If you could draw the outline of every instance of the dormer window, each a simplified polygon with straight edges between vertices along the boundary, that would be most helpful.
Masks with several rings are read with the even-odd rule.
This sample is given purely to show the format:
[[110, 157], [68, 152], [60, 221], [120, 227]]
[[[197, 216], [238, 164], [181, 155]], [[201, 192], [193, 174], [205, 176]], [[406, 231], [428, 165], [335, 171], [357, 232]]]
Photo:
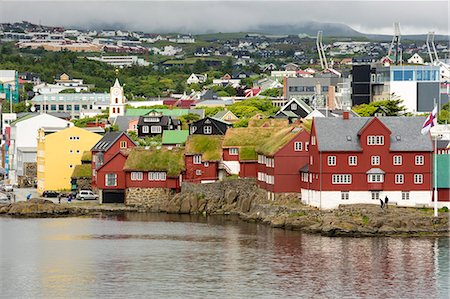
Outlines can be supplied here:
[[382, 135], [369, 135], [371, 136], [367, 136], [367, 144], [370, 145], [384, 145], [384, 136]]
[[291, 106], [291, 110], [297, 110], [297, 104], [296, 103], [292, 103]]
[[159, 118], [155, 117], [145, 117], [144, 120], [144, 122], [159, 122]]

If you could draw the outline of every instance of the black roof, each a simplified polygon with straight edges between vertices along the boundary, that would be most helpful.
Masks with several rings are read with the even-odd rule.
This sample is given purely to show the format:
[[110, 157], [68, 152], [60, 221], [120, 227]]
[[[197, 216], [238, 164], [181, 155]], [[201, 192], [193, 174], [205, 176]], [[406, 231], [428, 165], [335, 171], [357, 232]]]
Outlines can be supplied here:
[[[159, 118], [159, 121], [157, 122], [145, 122], [144, 119], [147, 118], [154, 118], [151, 116], [141, 116], [139, 117], [138, 126], [148, 125], [151, 126], [158, 126], [156, 125], [162, 126], [166, 126], [170, 124], [171, 117], [169, 116], [155, 116], [155, 118]], [[172, 120], [172, 123], [176, 124], [174, 120]]]
[[91, 150], [96, 151], [107, 151], [115, 142], [122, 134], [126, 134], [123, 132], [109, 132], [105, 134], [102, 139], [97, 142]]

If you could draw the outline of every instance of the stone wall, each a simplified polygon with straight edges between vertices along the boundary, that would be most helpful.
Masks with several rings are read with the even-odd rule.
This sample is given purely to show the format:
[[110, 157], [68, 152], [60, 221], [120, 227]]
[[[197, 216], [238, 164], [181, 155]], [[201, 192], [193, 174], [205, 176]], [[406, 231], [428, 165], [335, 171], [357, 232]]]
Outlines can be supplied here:
[[19, 187], [23, 188], [26, 187], [34, 187], [37, 176], [37, 163], [35, 162], [24, 162], [23, 165], [24, 175], [18, 177], [18, 183]]
[[125, 192], [125, 201], [126, 205], [140, 207], [148, 209], [152, 211], [160, 211], [160, 206], [169, 201], [172, 195], [168, 189], [162, 188], [127, 188]]

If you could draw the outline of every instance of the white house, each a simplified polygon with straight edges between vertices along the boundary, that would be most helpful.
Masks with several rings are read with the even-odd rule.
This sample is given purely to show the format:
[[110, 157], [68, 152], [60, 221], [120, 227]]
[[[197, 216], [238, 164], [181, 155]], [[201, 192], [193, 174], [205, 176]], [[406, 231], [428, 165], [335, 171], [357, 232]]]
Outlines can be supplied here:
[[186, 82], [188, 84], [192, 84], [205, 83], [207, 79], [207, 74], [201, 75], [203, 74], [196, 74], [192, 73], [189, 77]]
[[19, 119], [11, 123], [10, 140], [10, 144], [8, 152], [9, 156], [9, 178], [12, 184], [17, 183], [17, 176], [18, 162], [17, 158], [18, 152], [18, 148], [36, 148], [37, 144], [38, 130], [43, 127], [53, 128], [57, 130], [63, 129], [67, 127], [73, 127], [73, 123], [51, 115], [43, 113], [45, 114], [41, 114], [29, 115]]
[[409, 64], [424, 64], [424, 59], [417, 53], [416, 53], [410, 57], [407, 61]]

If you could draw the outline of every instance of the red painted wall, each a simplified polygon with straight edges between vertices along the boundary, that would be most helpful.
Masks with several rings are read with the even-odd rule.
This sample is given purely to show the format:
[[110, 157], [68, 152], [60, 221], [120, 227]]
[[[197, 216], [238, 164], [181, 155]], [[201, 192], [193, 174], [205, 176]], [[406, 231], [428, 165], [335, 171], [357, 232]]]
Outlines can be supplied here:
[[[126, 189], [125, 173], [123, 172], [123, 168], [126, 161], [126, 157], [121, 154], [117, 154], [117, 155], [104, 164], [97, 172], [97, 187], [100, 189]], [[105, 177], [107, 173], [117, 173], [117, 186], [105, 186]]]
[[[441, 202], [450, 202], [450, 189], [446, 188], [446, 189], [441, 188], [443, 189], [438, 189], [438, 201]], [[450, 206], [448, 206], [449, 207], [450, 209]]]
[[244, 178], [256, 178], [257, 176], [257, 167], [258, 163], [255, 161], [250, 162], [242, 161], [240, 163], [240, 168], [239, 177]]
[[239, 154], [237, 155], [230, 155], [229, 152], [229, 148], [223, 148], [223, 160], [226, 161], [239, 161]]
[[[389, 131], [377, 121], [373, 121], [370, 125], [366, 126], [360, 137], [361, 142], [362, 152], [323, 152], [319, 154], [318, 149], [319, 139], [314, 147], [310, 140], [310, 153], [314, 163], [309, 165], [309, 170], [313, 175], [313, 180], [309, 187], [314, 190], [320, 190], [320, 176], [322, 179], [322, 191], [360, 191], [375, 190], [373, 188], [382, 188], [377, 190], [408, 191], [431, 190], [431, 152], [392, 152], [389, 150], [390, 136]], [[384, 183], [375, 186], [367, 181], [367, 176], [366, 172], [372, 168], [379, 168], [385, 171]], [[352, 174], [352, 184], [332, 184], [332, 174]], [[366, 145], [368, 135], [380, 135], [384, 135], [384, 145]], [[415, 155], [424, 155], [424, 165], [419, 166], [415, 164]], [[402, 155], [402, 165], [393, 165], [393, 155]], [[357, 166], [348, 166], [348, 156], [357, 156]], [[404, 184], [395, 184], [395, 174], [404, 174]], [[423, 184], [414, 184], [414, 174], [423, 174]], [[380, 156], [380, 165], [371, 166], [371, 156]], [[336, 156], [336, 166], [328, 166], [328, 155]], [[315, 134], [315, 128], [313, 123], [311, 139]]]
[[[203, 180], [218, 180], [218, 162], [204, 161], [200, 164], [193, 164], [193, 155], [185, 155], [185, 166], [186, 170], [182, 180], [196, 183], [200, 183]], [[203, 173], [201, 175], [197, 175], [195, 171], [199, 170]], [[205, 162], [209, 162], [209, 166], [205, 166]]]
[[131, 180], [131, 173], [132, 172], [129, 171], [125, 172], [126, 182], [126, 187], [151, 188], [165, 188], [180, 189], [180, 186], [179, 177], [169, 177], [164, 181], [149, 181], [148, 178], [148, 173], [147, 171], [143, 171], [143, 179], [140, 181], [135, 181]]

